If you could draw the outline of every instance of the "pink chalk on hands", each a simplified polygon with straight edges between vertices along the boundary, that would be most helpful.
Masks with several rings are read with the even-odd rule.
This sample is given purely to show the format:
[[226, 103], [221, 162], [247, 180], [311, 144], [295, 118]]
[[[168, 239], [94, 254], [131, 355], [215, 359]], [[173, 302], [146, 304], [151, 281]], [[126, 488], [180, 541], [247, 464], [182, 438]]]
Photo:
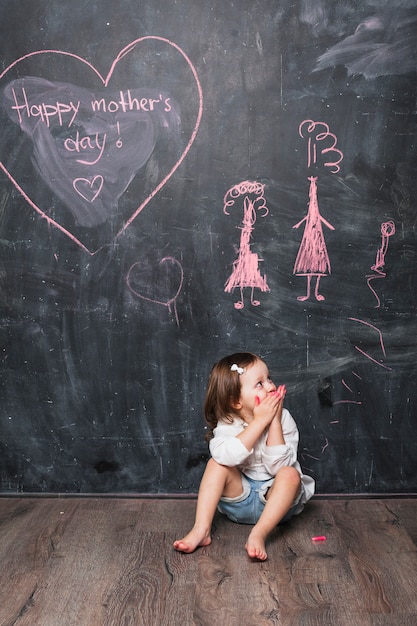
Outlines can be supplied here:
[[312, 536], [312, 541], [315, 542], [322, 542], [326, 541], [326, 536], [314, 536], [313, 538]]
[[285, 385], [281, 385], [275, 392], [275, 394], [278, 398], [280, 400], [284, 397], [286, 393], [286, 389]]

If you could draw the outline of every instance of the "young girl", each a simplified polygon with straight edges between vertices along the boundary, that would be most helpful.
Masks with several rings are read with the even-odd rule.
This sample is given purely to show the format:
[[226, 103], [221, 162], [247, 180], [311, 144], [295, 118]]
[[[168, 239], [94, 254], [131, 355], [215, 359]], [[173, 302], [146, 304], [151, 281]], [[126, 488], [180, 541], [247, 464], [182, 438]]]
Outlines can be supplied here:
[[284, 384], [277, 388], [270, 378], [267, 366], [259, 357], [250, 353], [237, 353], [224, 358], [214, 365], [210, 375], [204, 408], [205, 417], [210, 429], [208, 436], [211, 455], [202, 479], [199, 491], [194, 526], [185, 537], [174, 542], [174, 549], [188, 554], [201, 546], [208, 546], [211, 542], [211, 527], [216, 508], [234, 522], [253, 525], [245, 546], [248, 556], [264, 561], [267, 557], [265, 542], [268, 535], [278, 524], [288, 521], [293, 515], [300, 513], [314, 492], [314, 479], [304, 475], [297, 460], [298, 430], [289, 410], [282, 408], [286, 391]]

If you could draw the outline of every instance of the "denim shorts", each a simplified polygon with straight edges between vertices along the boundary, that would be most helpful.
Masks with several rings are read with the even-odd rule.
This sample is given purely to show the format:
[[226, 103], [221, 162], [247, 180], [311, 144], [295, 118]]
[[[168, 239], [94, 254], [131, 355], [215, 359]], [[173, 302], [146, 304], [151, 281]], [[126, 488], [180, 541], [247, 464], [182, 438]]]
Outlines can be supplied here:
[[[265, 496], [267, 491], [273, 484], [274, 478], [263, 480], [254, 480], [242, 474], [242, 480], [243, 494], [234, 498], [221, 497], [217, 508], [221, 513], [226, 515], [233, 522], [244, 524], [256, 524], [264, 509], [266, 502]], [[303, 492], [303, 486], [301, 486], [301, 490], [299, 494], [289, 510], [279, 523], [282, 524], [288, 521], [295, 513], [299, 505]]]

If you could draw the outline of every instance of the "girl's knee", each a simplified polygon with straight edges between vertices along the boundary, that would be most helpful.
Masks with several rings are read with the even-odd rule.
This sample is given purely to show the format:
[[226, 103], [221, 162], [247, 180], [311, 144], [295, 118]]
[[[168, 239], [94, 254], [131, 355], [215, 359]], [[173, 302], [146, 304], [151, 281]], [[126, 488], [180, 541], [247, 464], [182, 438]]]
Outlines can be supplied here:
[[229, 467], [218, 463], [211, 457], [207, 463], [203, 479], [206, 483], [220, 485], [222, 489], [222, 497], [234, 498], [240, 496], [243, 492], [242, 475], [239, 469], [234, 466]]
[[276, 477], [283, 480], [287, 483], [294, 485], [295, 487], [299, 487], [301, 483], [301, 477], [297, 469], [291, 466], [287, 466], [279, 469]]

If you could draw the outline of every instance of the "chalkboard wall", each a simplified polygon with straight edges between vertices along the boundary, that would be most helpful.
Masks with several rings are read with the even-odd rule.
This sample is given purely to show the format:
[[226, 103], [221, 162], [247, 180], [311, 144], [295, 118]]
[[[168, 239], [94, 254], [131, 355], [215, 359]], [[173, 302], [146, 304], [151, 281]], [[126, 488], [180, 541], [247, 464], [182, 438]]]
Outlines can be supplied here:
[[266, 360], [275, 381], [288, 386], [286, 405], [297, 421], [301, 436], [299, 454], [302, 468], [316, 479], [319, 494], [406, 493], [417, 492], [417, 325], [416, 321], [417, 121], [417, 2], [356, 0], [253, 0], [197, 2], [193, 0], [72, 0], [3, 0], [0, 9], [0, 428], [0, 492], [195, 494], [207, 457], [202, 407], [209, 368], [222, 356], [241, 349], [258, 353]]

